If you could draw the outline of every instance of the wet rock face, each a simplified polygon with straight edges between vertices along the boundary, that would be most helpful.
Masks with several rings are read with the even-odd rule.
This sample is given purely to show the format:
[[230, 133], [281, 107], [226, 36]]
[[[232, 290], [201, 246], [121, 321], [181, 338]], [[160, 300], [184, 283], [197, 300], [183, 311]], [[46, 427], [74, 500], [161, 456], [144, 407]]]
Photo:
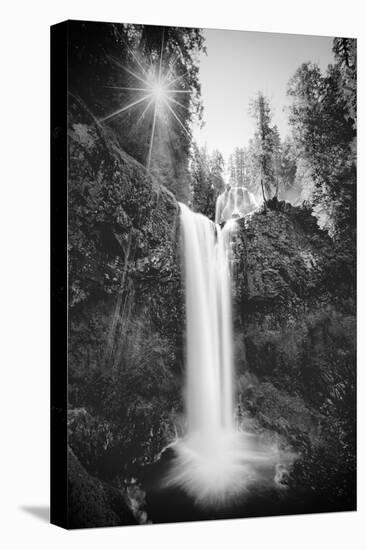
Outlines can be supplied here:
[[287, 203], [282, 203], [282, 210], [268, 211], [255, 214], [244, 227], [244, 221], [240, 220], [241, 230], [237, 248], [239, 281], [238, 287], [241, 298], [252, 305], [274, 301], [284, 304], [297, 304], [310, 297], [314, 297], [326, 289], [327, 262], [335, 256], [335, 250], [331, 240], [326, 232], [320, 230], [317, 226], [316, 220], [309, 211], [293, 207]]
[[[84, 108], [75, 102], [70, 105], [69, 130], [69, 277], [70, 317], [70, 368], [71, 372], [103, 368], [103, 359], [108, 343], [109, 330], [118, 299], [125, 305], [127, 320], [138, 317], [151, 324], [162, 336], [174, 339], [181, 310], [181, 290], [180, 271], [177, 246], [178, 204], [172, 194], [151, 178], [143, 167], [119, 149], [110, 135], [95, 123]], [[113, 348], [115, 341], [109, 341], [109, 345]], [[131, 301], [135, 310], [131, 313]]]
[[165, 278], [176, 275], [176, 231], [178, 215], [178, 204], [172, 194], [153, 180], [143, 167], [122, 151], [105, 129], [97, 125], [85, 109], [75, 103], [70, 106], [69, 127], [69, 246], [70, 268], [70, 306], [75, 305], [94, 295], [115, 295], [120, 291], [121, 276], [127, 267], [136, 274], [142, 273], [149, 277], [155, 276], [162, 271]]
[[140, 465], [151, 461], [172, 436], [171, 416], [181, 407], [180, 380], [182, 365], [183, 296], [178, 253], [178, 204], [172, 194], [150, 177], [144, 168], [121, 150], [106, 129], [98, 125], [84, 106], [71, 98], [69, 113], [68, 247], [69, 257], [69, 439], [72, 451], [88, 474], [108, 483], [113, 483], [115, 479], [131, 476]]
[[[325, 498], [339, 499], [340, 492], [351, 501], [354, 496], [355, 441], [354, 436], [355, 412], [355, 292], [352, 253], [335, 244], [326, 233], [318, 228], [315, 219], [307, 209], [292, 206], [287, 203], [277, 203], [277, 209], [257, 213], [245, 223], [241, 220], [235, 243], [235, 296], [234, 300], [235, 322], [235, 342], [239, 397], [243, 409], [255, 422], [258, 429], [269, 429], [283, 435], [298, 454], [301, 465], [297, 467], [296, 482], [308, 483], [314, 486], [315, 495], [326, 492]], [[333, 493], [329, 498], [329, 487]]]
[[[243, 366], [283, 384], [284, 389], [300, 389], [304, 392], [309, 391], [309, 398], [316, 400], [318, 393], [326, 390], [309, 385], [324, 374], [324, 386], [328, 384], [330, 371], [339, 371], [337, 364], [341, 361], [348, 363], [351, 371], [353, 366], [354, 340], [354, 278], [349, 264], [326, 233], [318, 228], [314, 218], [308, 210], [280, 202], [281, 210], [256, 213], [245, 225], [242, 219], [234, 248], [236, 257], [235, 270], [235, 309], [238, 332], [244, 342], [246, 357]], [[322, 373], [323, 367], [327, 374]]]
[[68, 455], [68, 528], [87, 528], [111, 526], [138, 524], [127, 502], [127, 497], [118, 489], [109, 485], [90, 475], [80, 463], [74, 453], [69, 448]]

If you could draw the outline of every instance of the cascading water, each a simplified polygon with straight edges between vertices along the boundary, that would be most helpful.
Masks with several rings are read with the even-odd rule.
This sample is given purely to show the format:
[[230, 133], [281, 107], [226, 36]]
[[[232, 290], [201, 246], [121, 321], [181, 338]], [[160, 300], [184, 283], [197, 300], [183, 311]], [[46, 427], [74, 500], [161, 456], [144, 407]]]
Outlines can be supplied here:
[[217, 507], [232, 501], [233, 497], [243, 494], [251, 483], [264, 475], [257, 465], [267, 463], [269, 455], [258, 442], [254, 435], [236, 429], [234, 424], [233, 385], [234, 381], [230, 259], [233, 233], [236, 228], [235, 220], [228, 221], [222, 229], [201, 214], [193, 213], [187, 206], [180, 204], [183, 242], [186, 303], [186, 393], [187, 435], [174, 445], [176, 457], [165, 481], [166, 485], [180, 487], [200, 505]]
[[187, 356], [187, 396], [186, 396], [189, 433], [204, 436], [207, 441], [216, 442], [218, 430], [233, 430], [233, 366], [231, 298], [229, 261], [228, 254], [228, 239], [218, 225], [215, 227], [205, 216], [191, 212], [185, 205], [181, 205], [181, 216], [184, 244], [186, 294]]

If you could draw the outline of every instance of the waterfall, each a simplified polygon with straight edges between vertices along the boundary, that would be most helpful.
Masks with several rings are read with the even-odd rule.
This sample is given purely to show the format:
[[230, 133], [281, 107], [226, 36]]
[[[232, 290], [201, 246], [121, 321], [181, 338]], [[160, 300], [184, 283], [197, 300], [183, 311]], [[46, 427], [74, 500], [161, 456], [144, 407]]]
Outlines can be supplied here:
[[197, 434], [214, 443], [220, 430], [233, 430], [233, 368], [231, 290], [229, 259], [229, 229], [222, 230], [203, 215], [194, 213], [182, 203], [181, 208], [181, 221], [183, 234], [185, 283], [186, 289], [186, 350], [187, 374], [186, 394], [188, 426], [188, 434]]
[[185, 397], [187, 421], [187, 436], [175, 445], [177, 457], [166, 484], [180, 486], [200, 504], [216, 506], [229, 496], [242, 491], [248, 471], [243, 465], [243, 449], [250, 444], [234, 427], [233, 382], [234, 377], [233, 358], [233, 334], [232, 325], [230, 259], [232, 234], [235, 229], [235, 221], [227, 223], [223, 229], [201, 214], [193, 213], [187, 206], [180, 204], [183, 244], [186, 305], [186, 378]]
[[229, 220], [222, 229], [201, 214], [192, 212], [186, 205], [180, 203], [183, 246], [186, 317], [186, 372], [185, 395], [187, 430], [185, 437], [174, 444], [175, 458], [169, 472], [164, 481], [165, 486], [178, 486], [194, 499], [196, 504], [207, 507], [219, 507], [242, 497], [253, 483], [272, 483], [274, 478], [273, 467], [278, 461], [278, 453], [276, 448], [263, 443], [255, 434], [244, 431], [243, 426], [238, 429], [234, 424], [234, 377], [232, 311], [231, 253], [233, 234], [237, 228], [235, 219]]

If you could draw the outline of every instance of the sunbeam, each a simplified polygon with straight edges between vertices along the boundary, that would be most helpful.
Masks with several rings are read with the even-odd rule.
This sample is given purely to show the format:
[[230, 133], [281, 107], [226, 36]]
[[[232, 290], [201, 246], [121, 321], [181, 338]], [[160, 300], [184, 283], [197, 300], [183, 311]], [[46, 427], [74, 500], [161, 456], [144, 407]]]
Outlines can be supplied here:
[[111, 121], [120, 115], [133, 108], [141, 104], [146, 103], [136, 122], [137, 125], [142, 121], [152, 105], [154, 105], [146, 166], [148, 170], [150, 169], [155, 133], [158, 120], [165, 111], [171, 113], [178, 124], [186, 136], [190, 137], [190, 134], [174, 108], [175, 105], [188, 111], [190, 108], [173, 97], [177, 94], [191, 94], [193, 90], [180, 89], [171, 87], [176, 83], [180, 81], [185, 77], [187, 73], [174, 77], [173, 70], [178, 60], [177, 55], [166, 72], [164, 72], [163, 62], [164, 40], [164, 31], [162, 37], [160, 54], [156, 63], [152, 63], [147, 70], [135, 54], [131, 52], [134, 60], [139, 68], [137, 72], [123, 65], [119, 60], [112, 56], [107, 56], [109, 60], [138, 81], [137, 86], [105, 86], [105, 88], [112, 89], [123, 92], [143, 93], [143, 96], [100, 119], [99, 122], [106, 122]]
[[177, 100], [173, 98], [170, 97], [169, 100], [170, 102], [174, 102], [173, 103], [178, 105], [184, 109], [188, 111], [189, 111], [189, 108], [188, 107]]
[[178, 116], [174, 110], [166, 100], [165, 103], [169, 110], [180, 125], [183, 130], [188, 137], [190, 137], [190, 135], [188, 131]]
[[150, 167], [151, 159], [153, 143], [154, 138], [155, 134], [156, 121], [157, 113], [157, 103], [155, 103], [154, 113], [153, 118], [153, 122], [150, 140], [148, 156], [147, 163], [147, 168], [149, 171]]
[[119, 115], [120, 114], [128, 110], [149, 98], [150, 96], [151, 95], [146, 95], [141, 98], [120, 109], [109, 115], [101, 119], [99, 119], [99, 122], [104, 122]]

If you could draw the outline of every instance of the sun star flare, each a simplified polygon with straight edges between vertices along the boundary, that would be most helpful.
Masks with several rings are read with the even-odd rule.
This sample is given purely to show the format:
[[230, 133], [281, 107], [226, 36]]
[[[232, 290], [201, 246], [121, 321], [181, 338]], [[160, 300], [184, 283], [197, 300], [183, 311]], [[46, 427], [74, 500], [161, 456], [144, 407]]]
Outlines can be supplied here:
[[105, 86], [123, 92], [133, 92], [136, 96], [134, 100], [111, 113], [99, 119], [99, 123], [110, 121], [132, 109], [139, 109], [137, 122], [141, 122], [152, 106], [152, 124], [146, 166], [149, 171], [150, 166], [157, 121], [158, 117], [164, 113], [172, 116], [173, 123], [178, 123], [179, 127], [186, 136], [190, 136], [189, 130], [181, 119], [176, 107], [188, 110], [190, 108], [173, 97], [177, 94], [192, 94], [191, 90], [173, 87], [185, 77], [185, 74], [176, 76], [173, 71], [176, 61], [175, 59], [166, 72], [164, 72], [163, 65], [163, 54], [164, 40], [162, 39], [161, 51], [158, 62], [145, 69], [135, 54], [132, 55], [138, 67], [137, 71], [124, 66], [118, 60], [113, 57], [108, 58], [112, 61], [136, 80], [136, 84], [130, 87], [126, 86]]

